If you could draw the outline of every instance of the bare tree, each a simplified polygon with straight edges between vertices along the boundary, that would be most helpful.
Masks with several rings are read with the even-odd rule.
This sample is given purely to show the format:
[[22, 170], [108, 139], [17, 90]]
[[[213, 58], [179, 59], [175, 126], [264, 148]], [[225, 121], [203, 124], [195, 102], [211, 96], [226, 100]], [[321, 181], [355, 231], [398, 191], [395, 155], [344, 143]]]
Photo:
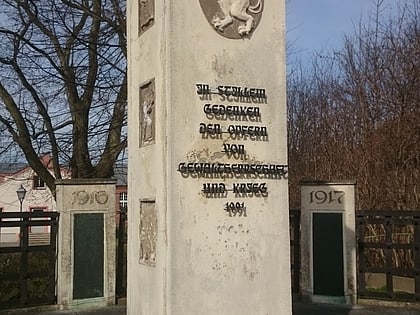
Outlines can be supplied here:
[[317, 58], [310, 72], [306, 73], [295, 71], [288, 77], [289, 135], [289, 156], [292, 205], [297, 206], [298, 202], [297, 187], [301, 179], [324, 179], [328, 180], [353, 179], [357, 181], [359, 208], [416, 209], [419, 203], [420, 147], [420, 30], [419, 26], [420, 0], [411, 0], [404, 3], [396, 17], [388, 19], [381, 19], [382, 1], [378, 1], [376, 9], [367, 24], [360, 24], [354, 36], [347, 36], [342, 49], [329, 55]]
[[[1, 20], [0, 27], [0, 122], [7, 130], [21, 149], [30, 165], [55, 194], [54, 179], [60, 177], [60, 166], [69, 164], [73, 178], [106, 178], [111, 176], [114, 163], [126, 145], [125, 127], [126, 115], [126, 72], [125, 1], [113, 0], [79, 0], [75, 1], [63, 0], [0, 0]], [[54, 174], [50, 173], [39, 160], [40, 152], [51, 151]]]

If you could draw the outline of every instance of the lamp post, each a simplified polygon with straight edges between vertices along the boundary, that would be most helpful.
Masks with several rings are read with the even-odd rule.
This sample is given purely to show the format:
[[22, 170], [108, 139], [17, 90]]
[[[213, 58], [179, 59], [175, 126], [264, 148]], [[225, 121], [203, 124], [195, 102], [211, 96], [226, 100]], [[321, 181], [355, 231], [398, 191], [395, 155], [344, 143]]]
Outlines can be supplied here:
[[18, 199], [20, 203], [20, 212], [22, 212], [22, 204], [26, 194], [26, 190], [23, 186], [22, 183], [16, 192], [18, 197]]
[[[20, 203], [20, 213], [22, 213], [22, 204], [26, 194], [26, 190], [23, 186], [22, 183], [19, 188], [18, 188], [16, 192], [18, 197], [18, 199]], [[22, 245], [22, 234], [23, 236], [22, 229], [22, 224], [20, 227], [20, 238], [19, 236], [20, 242], [21, 247]], [[22, 221], [22, 217], [20, 220]]]

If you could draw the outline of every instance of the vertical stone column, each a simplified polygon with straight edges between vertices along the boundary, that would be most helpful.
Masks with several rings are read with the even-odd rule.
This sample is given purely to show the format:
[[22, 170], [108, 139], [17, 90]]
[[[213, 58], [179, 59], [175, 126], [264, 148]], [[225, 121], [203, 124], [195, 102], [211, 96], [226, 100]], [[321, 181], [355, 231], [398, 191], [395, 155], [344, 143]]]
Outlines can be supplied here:
[[115, 247], [116, 237], [115, 180], [107, 180], [74, 179], [70, 180], [56, 180], [57, 196], [57, 209], [60, 214], [58, 240], [57, 299], [61, 309], [115, 304], [115, 268], [116, 254]]
[[248, 1], [201, 0], [184, 2], [169, 0], [129, 0], [128, 5], [128, 43], [129, 165], [128, 188], [130, 219], [128, 225], [128, 315], [145, 314], [291, 314], [291, 299], [288, 210], [285, 69], [285, 5], [283, 0], [275, 1], [254, 0]]
[[357, 281], [355, 221], [355, 182], [326, 182], [318, 181], [316, 182], [303, 182], [301, 188], [301, 291], [303, 298], [308, 299], [314, 302], [355, 304], [357, 300]]

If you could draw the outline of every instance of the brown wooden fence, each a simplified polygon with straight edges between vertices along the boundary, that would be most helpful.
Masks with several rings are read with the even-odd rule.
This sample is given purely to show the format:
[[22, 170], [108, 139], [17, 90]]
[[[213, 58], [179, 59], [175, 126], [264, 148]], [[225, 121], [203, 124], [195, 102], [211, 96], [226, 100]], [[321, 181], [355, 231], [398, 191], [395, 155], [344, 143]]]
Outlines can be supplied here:
[[360, 298], [376, 298], [409, 301], [420, 301], [420, 211], [356, 211], [358, 267], [358, 292]]
[[299, 293], [300, 281], [300, 229], [301, 231], [300, 224], [300, 214], [301, 214], [300, 210], [293, 209], [289, 211], [290, 234], [290, 257], [291, 261], [292, 291], [294, 293]]
[[116, 294], [117, 300], [122, 297], [126, 297], [127, 289], [127, 221], [128, 217], [127, 208], [120, 208], [119, 212], [119, 216], [117, 232], [117, 259], [116, 282]]
[[[8, 230], [16, 230], [17, 242], [7, 242], [0, 240], [0, 308], [21, 307], [46, 304], [52, 304], [56, 302], [56, 296], [55, 292], [56, 282], [55, 272], [56, 260], [56, 244], [59, 214], [55, 212], [0, 212], [0, 236]], [[34, 233], [33, 230], [39, 231], [39, 227], [44, 227], [47, 232], [39, 233]]]
[[[403, 301], [420, 301], [420, 211], [369, 211], [356, 211], [357, 262], [358, 276], [358, 298], [381, 299]], [[291, 267], [292, 277], [292, 293], [299, 293], [300, 269], [300, 210], [290, 210]]]

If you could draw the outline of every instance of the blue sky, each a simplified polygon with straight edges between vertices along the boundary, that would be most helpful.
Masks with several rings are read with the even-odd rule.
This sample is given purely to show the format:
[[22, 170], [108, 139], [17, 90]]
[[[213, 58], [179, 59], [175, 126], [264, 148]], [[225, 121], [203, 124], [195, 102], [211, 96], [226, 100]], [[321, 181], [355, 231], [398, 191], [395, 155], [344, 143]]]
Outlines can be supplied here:
[[[377, 0], [286, 0], [287, 32], [287, 41], [292, 44], [292, 50], [298, 52], [296, 57], [306, 58], [316, 52], [325, 52], [330, 51], [335, 48], [340, 48], [343, 42], [344, 34], [353, 34], [355, 28], [358, 24], [360, 20], [366, 21], [374, 8]], [[399, 2], [406, 0], [383, 0], [382, 9], [382, 16], [387, 18], [395, 10]]]

